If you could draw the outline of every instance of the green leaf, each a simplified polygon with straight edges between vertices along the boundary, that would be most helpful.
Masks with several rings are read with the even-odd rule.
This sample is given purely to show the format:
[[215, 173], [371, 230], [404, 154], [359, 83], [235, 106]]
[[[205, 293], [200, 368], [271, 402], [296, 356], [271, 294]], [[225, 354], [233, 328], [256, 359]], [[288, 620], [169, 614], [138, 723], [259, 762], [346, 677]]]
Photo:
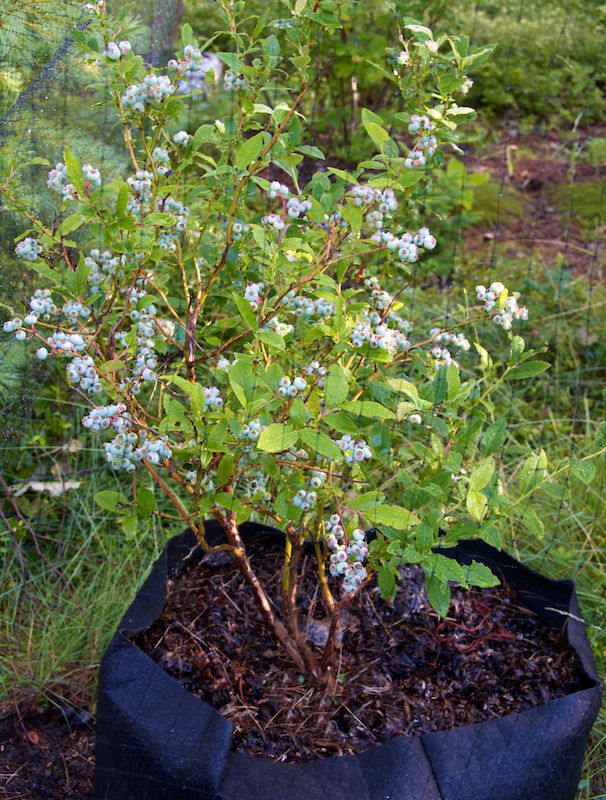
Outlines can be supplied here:
[[238, 294], [234, 293], [232, 295], [239, 312], [246, 325], [255, 333], [258, 329], [258, 321], [255, 313], [250, 303], [245, 298]]
[[381, 595], [384, 600], [388, 600], [391, 598], [395, 597], [397, 588], [396, 586], [395, 573], [393, 569], [389, 565], [383, 564], [380, 568], [378, 574], [378, 582]]
[[140, 486], [137, 491], [137, 515], [143, 519], [148, 519], [152, 516], [155, 506], [155, 497], [153, 491], [149, 488], [144, 486]]
[[129, 195], [128, 185], [124, 182], [121, 182], [119, 188], [116, 203], [115, 212], [117, 217], [121, 217], [125, 215], [128, 203]]
[[357, 435], [359, 432], [359, 427], [353, 419], [347, 414], [343, 412], [333, 412], [325, 416], [323, 420], [328, 426], [341, 433], [348, 433], [352, 435]]
[[265, 133], [261, 132], [243, 141], [236, 149], [236, 162], [239, 170], [243, 170], [256, 161], [260, 155], [264, 147]]
[[299, 397], [295, 397], [290, 408], [290, 419], [295, 427], [300, 428], [306, 424], [307, 420], [307, 410], [305, 404]]
[[137, 533], [139, 523], [139, 519], [136, 514], [132, 514], [119, 518], [117, 521], [121, 528], [126, 539], [132, 539]]
[[118, 359], [115, 359], [110, 361], [104, 362], [97, 366], [98, 371], [104, 373], [111, 373], [119, 370], [124, 367], [124, 362]]
[[65, 279], [66, 285], [75, 296], [82, 296], [87, 286], [88, 275], [89, 276], [91, 268], [87, 266], [82, 252], [79, 257], [78, 264], [75, 272], [67, 272]]
[[346, 400], [348, 393], [348, 381], [344, 370], [339, 364], [333, 364], [329, 368], [325, 386], [325, 405], [328, 410], [337, 407]]
[[230, 452], [225, 454], [220, 460], [217, 471], [218, 486], [224, 486], [227, 482], [232, 472], [234, 464], [234, 454]]
[[364, 514], [373, 524], [386, 526], [398, 530], [405, 530], [410, 527], [419, 523], [419, 518], [410, 511], [402, 507], [388, 504], [384, 504], [372, 509], [367, 510]]
[[119, 505], [127, 505], [129, 500], [120, 492], [108, 490], [102, 490], [94, 494], [94, 501], [102, 508], [114, 512], [117, 510]]
[[547, 462], [546, 452], [542, 449], [538, 455], [532, 454], [525, 461], [520, 472], [519, 484], [521, 492], [525, 494], [535, 488], [544, 478], [546, 474]]
[[394, 391], [405, 394], [415, 401], [419, 396], [418, 390], [415, 384], [405, 379], [400, 378], [398, 379], [389, 379], [387, 382]]
[[458, 367], [453, 361], [447, 365], [446, 372], [447, 392], [447, 396], [449, 400], [453, 399], [460, 391], [461, 383]]
[[274, 35], [270, 35], [263, 43], [263, 52], [267, 59], [269, 66], [273, 69], [278, 64], [281, 50], [279, 41]]
[[207, 123], [198, 127], [193, 136], [192, 141], [192, 147], [195, 151], [204, 143], [212, 140], [215, 134], [216, 130], [215, 126]]
[[482, 440], [482, 444], [485, 452], [489, 454], [498, 452], [502, 447], [505, 441], [507, 432], [507, 423], [504, 418], [500, 418], [485, 431]]
[[261, 434], [257, 442], [257, 448], [261, 450], [274, 453], [283, 451], [288, 449], [295, 444], [300, 433], [284, 423], [274, 423], [266, 428]]
[[83, 224], [86, 222], [86, 218], [81, 212], [75, 212], [67, 217], [61, 222], [59, 230], [62, 236], [66, 236], [78, 229]]
[[511, 344], [511, 359], [514, 363], [518, 361], [523, 353], [525, 348], [525, 343], [523, 338], [519, 336], [513, 336]]
[[239, 515], [245, 511], [243, 504], [232, 493], [226, 492], [219, 492], [214, 497], [214, 503], [222, 507]]
[[536, 361], [527, 361], [513, 367], [506, 376], [506, 380], [520, 380], [530, 378], [540, 374], [549, 369], [551, 365], [547, 362], [538, 360]]
[[450, 588], [448, 582], [438, 577], [434, 574], [425, 574], [425, 586], [428, 600], [440, 617], [445, 617], [448, 612], [450, 604]]
[[327, 434], [311, 428], [307, 428], [299, 432], [299, 437], [301, 441], [314, 451], [328, 458], [335, 460], [341, 460], [342, 453], [336, 444]]
[[477, 522], [481, 522], [486, 514], [488, 506], [488, 501], [486, 496], [482, 492], [471, 489], [468, 492], [466, 499], [466, 508], [469, 513]]
[[570, 465], [570, 468], [573, 475], [586, 485], [590, 484], [594, 480], [596, 473], [596, 467], [594, 462], [590, 461], [573, 460]]
[[487, 486], [491, 479], [495, 471], [495, 462], [493, 458], [488, 459], [482, 464], [472, 470], [469, 480], [469, 485], [471, 489], [479, 492]]
[[367, 133], [379, 151], [383, 150], [382, 147], [389, 139], [389, 134], [379, 125], [373, 122], [368, 122], [363, 124]]
[[231, 52], [217, 52], [216, 55], [231, 69], [239, 73], [242, 72], [243, 66], [244, 66], [242, 62], [235, 53]]
[[350, 506], [353, 510], [364, 512], [369, 511], [371, 512], [375, 510], [378, 504], [382, 503], [385, 497], [383, 493], [379, 491], [370, 491], [357, 496], [351, 501]]
[[358, 400], [356, 401], [350, 401], [342, 405], [342, 409], [356, 415], [379, 419], [395, 419], [395, 414], [390, 410], [378, 403], [373, 401], [364, 400], [362, 401]]
[[81, 168], [78, 160], [72, 152], [67, 144], [64, 149], [64, 160], [69, 179], [78, 192], [82, 194], [83, 186], [83, 182]]
[[285, 350], [285, 342], [283, 337], [273, 331], [261, 330], [258, 334], [258, 339], [263, 342], [271, 348], [278, 350]]
[[499, 585], [500, 581], [492, 572], [489, 567], [482, 563], [472, 561], [471, 565], [467, 565], [463, 567], [466, 583], [470, 585], [482, 588], [490, 588], [488, 587]]
[[62, 282], [61, 277], [57, 272], [39, 259], [33, 262], [28, 262], [27, 267], [28, 270], [32, 270], [46, 278], [56, 286], [60, 286]]
[[530, 533], [540, 539], [542, 539], [544, 535], [544, 524], [533, 507], [527, 506], [523, 510], [519, 517], [520, 520]]
[[448, 392], [447, 371], [447, 367], [443, 363], [436, 371], [432, 386], [433, 386], [433, 399], [434, 405], [440, 405], [447, 397]]
[[229, 378], [230, 384], [240, 403], [245, 406], [253, 400], [258, 389], [257, 382], [252, 365], [243, 359], [238, 359], [231, 367], [229, 373]]
[[181, 29], [181, 38], [184, 45], [188, 45], [197, 46], [197, 40], [190, 24], [188, 23], [184, 23]]

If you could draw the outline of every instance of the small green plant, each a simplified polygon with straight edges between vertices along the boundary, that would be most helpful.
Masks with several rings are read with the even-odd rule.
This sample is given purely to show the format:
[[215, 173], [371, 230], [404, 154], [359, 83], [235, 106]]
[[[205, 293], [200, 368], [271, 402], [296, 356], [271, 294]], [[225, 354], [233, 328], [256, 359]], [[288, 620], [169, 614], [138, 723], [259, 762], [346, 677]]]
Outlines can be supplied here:
[[[279, 26], [247, 16], [247, 3], [220, 3], [224, 28], [200, 46], [189, 27], [183, 29], [183, 50], [162, 70], [151, 70], [121, 36], [121, 21], [107, 18], [102, 2], [97, 8], [95, 25], [78, 35], [114, 101], [130, 163], [128, 176], [109, 179], [66, 147], [63, 160], [48, 171], [47, 186], [60, 200], [59, 222], [48, 224], [13, 189], [22, 165], [6, 163], [0, 189], [7, 205], [31, 223], [16, 242], [16, 254], [44, 280], [23, 311], [4, 322], [4, 330], [62, 366], [72, 388], [90, 407], [82, 424], [102, 438], [106, 460], [124, 482], [122, 491], [100, 490], [95, 501], [114, 515], [126, 537], [144, 531], [156, 514], [188, 525], [206, 552], [228, 551], [281, 645], [309, 680], [329, 685], [337, 678], [334, 663], [340, 616], [362, 587], [376, 578], [386, 601], [396, 593], [401, 564], [416, 563], [424, 569], [429, 600], [441, 615], [449, 608], [450, 584], [490, 586], [498, 581], [486, 566], [475, 562], [465, 568], [436, 550], [474, 534], [498, 546], [502, 529], [514, 520], [540, 535], [542, 523], [528, 502], [535, 489], [572, 467], [562, 463], [550, 473], [544, 451], [527, 453], [514, 497], [499, 459], [508, 421], [495, 415], [490, 394], [506, 382], [531, 379], [548, 368], [511, 328], [528, 313], [498, 279], [476, 289], [473, 303], [465, 294], [452, 317], [438, 319], [429, 330], [414, 331], [407, 316], [414, 286], [426, 281], [438, 243], [426, 226], [412, 228], [431, 192], [431, 171], [457, 143], [460, 124], [474, 117], [473, 109], [459, 103], [469, 85], [468, 70], [489, 58], [491, 46], [471, 50], [467, 36], [438, 36], [415, 20], [405, 17], [380, 69], [400, 94], [399, 131], [388, 132], [381, 115], [365, 109], [361, 118], [375, 154], [349, 171], [326, 165], [301, 188], [298, 169], [306, 156], [321, 159], [300, 108], [331, 65], [316, 63], [313, 46], [318, 30], [332, 30], [335, 20], [319, 1], [294, 0]], [[273, 607], [237, 526], [254, 518], [273, 519], [285, 534], [281, 608]], [[231, 99], [229, 112], [190, 131], [179, 129], [180, 114], [202, 78], [214, 81], [204, 53], [219, 36], [233, 47], [217, 54], [225, 69], [221, 83]], [[318, 585], [332, 625], [323, 654], [307, 642], [299, 621], [299, 583], [302, 553], [307, 546], [314, 552]], [[479, 340], [483, 325], [498, 326], [510, 340], [507, 362], [495, 361]], [[226, 536], [222, 545], [208, 543], [204, 519], [217, 519]], [[269, 106], [267, 87], [281, 80], [294, 90]], [[589, 455], [571, 465], [581, 480], [591, 481], [593, 466]], [[156, 494], [164, 494], [174, 510], [167, 515]]]

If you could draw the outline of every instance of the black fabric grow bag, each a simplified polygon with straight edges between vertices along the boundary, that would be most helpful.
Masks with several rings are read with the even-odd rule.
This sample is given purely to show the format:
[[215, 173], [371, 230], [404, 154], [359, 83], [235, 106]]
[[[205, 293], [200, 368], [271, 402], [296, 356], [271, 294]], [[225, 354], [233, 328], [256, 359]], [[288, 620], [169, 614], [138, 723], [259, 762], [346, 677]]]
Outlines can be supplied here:
[[[473, 559], [486, 563], [519, 591], [522, 601], [552, 626], [566, 632], [587, 673], [587, 688], [527, 711], [479, 723], [418, 736], [399, 736], [356, 756], [330, 757], [300, 764], [282, 763], [230, 751], [232, 724], [216, 710], [193, 695], [128, 639], [131, 635], [150, 626], [160, 614], [165, 602], [167, 576], [176, 576], [184, 565], [202, 557], [190, 531], [170, 540], [111, 641], [100, 667], [97, 721], [96, 800], [574, 800], [587, 737], [599, 709], [601, 690], [572, 582], [549, 580], [481, 541], [471, 540], [443, 552], [467, 564]], [[241, 529], [245, 542], [257, 537], [281, 537], [280, 532], [247, 522]], [[224, 538], [218, 524], [208, 523], [209, 541], [216, 544]]]

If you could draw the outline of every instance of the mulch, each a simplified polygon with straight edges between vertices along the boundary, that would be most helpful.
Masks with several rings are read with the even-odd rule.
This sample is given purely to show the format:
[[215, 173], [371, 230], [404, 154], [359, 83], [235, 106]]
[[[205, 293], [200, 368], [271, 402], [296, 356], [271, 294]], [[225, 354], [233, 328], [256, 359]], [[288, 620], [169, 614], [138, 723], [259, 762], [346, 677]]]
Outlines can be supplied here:
[[[420, 568], [405, 567], [396, 600], [391, 606], [381, 599], [376, 585], [363, 590], [349, 610], [338, 655], [339, 680], [329, 695], [304, 682], [298, 670], [277, 647], [243, 580], [220, 553], [187, 570], [176, 583], [171, 583], [167, 606], [158, 621], [135, 642], [190, 691], [220, 710], [235, 725], [234, 748], [256, 755], [294, 761], [363, 751], [397, 734], [419, 734], [473, 723], [525, 710], [584, 687], [584, 671], [565, 639], [518, 602], [515, 593], [507, 588], [455, 590], [448, 617], [440, 620], [426, 600]], [[301, 625], [320, 650], [328, 627], [313, 576], [312, 560], [308, 558], [301, 584]], [[280, 551], [267, 551], [255, 565], [262, 583], [272, 589], [273, 603], [280, 606]]]

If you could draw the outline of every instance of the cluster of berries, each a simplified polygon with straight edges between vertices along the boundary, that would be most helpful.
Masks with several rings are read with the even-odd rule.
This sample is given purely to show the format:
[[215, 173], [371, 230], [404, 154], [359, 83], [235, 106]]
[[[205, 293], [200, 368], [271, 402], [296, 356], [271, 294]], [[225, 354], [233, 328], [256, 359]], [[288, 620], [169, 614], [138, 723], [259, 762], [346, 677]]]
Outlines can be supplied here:
[[17, 256], [31, 262], [35, 261], [42, 252], [42, 247], [36, 239], [31, 237], [26, 237], [17, 243], [15, 247], [15, 252]]
[[249, 225], [239, 220], [235, 220], [232, 226], [232, 237], [233, 241], [240, 241], [242, 237], [245, 233], [249, 232], [250, 228]]
[[348, 464], [372, 459], [372, 451], [364, 439], [354, 440], [351, 434], [344, 434], [336, 443], [344, 456], [344, 460]]
[[288, 186], [277, 181], [272, 181], [268, 188], [268, 198], [272, 200], [278, 197], [287, 200], [290, 194]]
[[293, 197], [286, 202], [286, 210], [288, 215], [292, 218], [298, 218], [305, 215], [312, 207], [311, 201], [298, 199]]
[[105, 57], [112, 61], [117, 61], [122, 57], [126, 55], [131, 51], [132, 47], [128, 40], [123, 40], [118, 43], [112, 41], [108, 43], [103, 53]]
[[153, 174], [145, 170], [138, 170], [133, 176], [129, 176], [126, 181], [135, 196], [130, 199], [127, 207], [129, 211], [135, 212], [135, 215], [140, 214], [141, 210], [146, 208], [152, 196], [152, 188]]
[[281, 231], [285, 229], [286, 225], [285, 220], [278, 214], [272, 213], [262, 217], [261, 221], [263, 225], [266, 225], [272, 227], [277, 231]]
[[253, 420], [243, 426], [241, 430], [238, 438], [245, 440], [245, 441], [256, 442], [258, 439], [262, 430], [261, 424], [257, 421]]
[[117, 267], [126, 263], [127, 258], [125, 254], [119, 257], [112, 255], [110, 251], [101, 252], [96, 248], [90, 251], [89, 256], [85, 257], [85, 265], [89, 270], [89, 272], [87, 280], [91, 288], [91, 293], [96, 292], [105, 278], [110, 274], [114, 273]]
[[223, 407], [224, 402], [220, 394], [220, 390], [214, 386], [203, 387], [203, 391], [205, 396], [205, 410], [217, 410]]
[[294, 330], [294, 326], [285, 322], [281, 321], [276, 317], [272, 317], [267, 323], [264, 327], [264, 330], [272, 330], [280, 336], [285, 337], [290, 334]]
[[45, 319], [49, 319], [51, 315], [57, 314], [58, 309], [52, 298], [51, 290], [47, 289], [38, 289], [30, 299], [29, 303], [32, 314], [41, 316]]
[[270, 477], [261, 471], [256, 471], [247, 481], [245, 485], [244, 492], [247, 499], [257, 498], [264, 501], [268, 501], [271, 499], [271, 495], [267, 488], [267, 484]]
[[159, 464], [163, 460], [171, 458], [172, 452], [166, 441], [166, 437], [154, 440], [141, 435], [141, 439], [135, 432], [126, 433], [121, 432], [113, 440], [104, 445], [105, 455], [106, 460], [113, 468], [133, 472], [138, 464], [143, 461], [153, 464]]
[[67, 378], [72, 384], [77, 386], [89, 394], [96, 394], [101, 392], [101, 386], [98, 374], [91, 356], [85, 355], [83, 356], [76, 356], [68, 365], [66, 369]]
[[245, 89], [247, 85], [246, 79], [244, 78], [242, 74], [237, 74], [230, 70], [225, 73], [223, 77], [225, 91], [235, 91]]
[[88, 319], [91, 314], [91, 309], [78, 301], [69, 301], [62, 306], [62, 313], [67, 317], [70, 324], [75, 325], [79, 319]]
[[207, 58], [198, 47], [187, 44], [183, 50], [183, 57], [179, 59], [172, 59], [168, 61], [167, 66], [170, 70], [175, 70], [178, 77], [188, 83], [200, 80], [201, 73], [203, 76], [202, 80], [204, 80], [206, 72], [210, 69]]
[[82, 420], [83, 426], [95, 432], [107, 429], [111, 427], [119, 433], [122, 433], [129, 429], [132, 423], [130, 414], [126, 411], [126, 404], [120, 403], [106, 406], [100, 406], [93, 409], [90, 414], [86, 415]]
[[409, 133], [418, 135], [419, 137], [414, 147], [409, 153], [405, 161], [406, 168], [412, 168], [420, 166], [425, 166], [428, 157], [432, 157], [437, 148], [437, 138], [431, 133], [435, 126], [426, 115], [419, 115], [415, 114], [411, 116], [408, 128]]
[[303, 511], [308, 511], [317, 503], [317, 493], [314, 491], [309, 491], [305, 489], [301, 489], [296, 494], [292, 501], [293, 505], [299, 508]]
[[303, 369], [303, 374], [309, 377], [315, 378], [315, 382], [318, 386], [323, 387], [325, 382], [325, 378], [327, 371], [325, 367], [321, 366], [317, 360], [313, 360], [308, 366]]
[[423, 227], [415, 234], [407, 232], [398, 237], [388, 231], [379, 230], [371, 238], [381, 244], [385, 244], [388, 250], [397, 252], [402, 263], [416, 263], [419, 259], [421, 249], [429, 251], [433, 250], [437, 246], [437, 241], [427, 227]]
[[160, 175], [167, 175], [170, 171], [170, 160], [168, 151], [166, 148], [156, 147], [152, 153], [152, 160], [156, 167], [156, 172]]
[[251, 283], [247, 284], [244, 294], [244, 298], [249, 302], [254, 311], [258, 311], [263, 299], [261, 292], [265, 285], [261, 283]]
[[[75, 188], [69, 180], [66, 166], [62, 162], [58, 162], [48, 173], [47, 186], [58, 194], [62, 195], [64, 199], [73, 199], [77, 193]], [[93, 167], [88, 163], [84, 163], [81, 168], [85, 183], [90, 185], [95, 188], [101, 185], [101, 175], [99, 170]]]
[[343, 592], [348, 593], [355, 592], [367, 577], [367, 572], [363, 563], [368, 555], [368, 547], [365, 533], [362, 529], [356, 528], [349, 537], [338, 514], [333, 514], [325, 524], [327, 533], [326, 540], [327, 547], [331, 550], [329, 572], [334, 576], [340, 576], [343, 580]]
[[66, 355], [74, 355], [83, 351], [86, 346], [86, 342], [83, 336], [77, 333], [67, 333], [59, 330], [47, 338], [47, 343], [53, 350]]
[[175, 218], [174, 229], [163, 228], [158, 239], [158, 245], [163, 249], [171, 251], [176, 249], [176, 243], [181, 233], [186, 230], [189, 216], [189, 208], [181, 202], [170, 196], [169, 196], [158, 202], [157, 206], [159, 210], [172, 214]]
[[[133, 309], [129, 312], [129, 317], [134, 324], [136, 335], [136, 345], [135, 360], [131, 370], [130, 385], [125, 381], [121, 381], [120, 388], [124, 391], [128, 390], [133, 394], [139, 394], [143, 383], [154, 383], [157, 379], [156, 367], [157, 363], [155, 335], [157, 330], [155, 319], [157, 312], [156, 307], [152, 304], [140, 311]], [[126, 349], [128, 335], [126, 331], [119, 331], [115, 336], [115, 342]], [[127, 302], [136, 302], [137, 297], [135, 292], [131, 297], [127, 298]]]
[[153, 101], [160, 102], [174, 93], [175, 87], [167, 75], [157, 76], [149, 72], [140, 83], [128, 86], [122, 95], [121, 100], [124, 106], [131, 109], [135, 112], [143, 113], [147, 104]]
[[528, 320], [528, 311], [526, 307], [519, 306], [517, 299], [514, 295], [509, 295], [505, 286], [500, 282], [494, 282], [487, 288], [481, 284], [476, 287], [477, 298], [484, 303], [484, 309], [492, 318], [494, 323], [500, 326], [505, 330], [509, 331], [514, 320]]
[[11, 320], [4, 321], [3, 328], [4, 332], [9, 333], [15, 333], [15, 337], [17, 341], [24, 341], [27, 337], [27, 332], [22, 328], [23, 321], [20, 317], [16, 317]]
[[326, 479], [326, 473], [315, 471], [313, 471], [309, 482], [312, 489], [318, 489], [325, 483]]
[[[401, 352], [410, 348], [411, 344], [407, 336], [412, 329], [412, 324], [393, 311], [392, 307], [395, 301], [394, 297], [380, 288], [377, 277], [373, 277], [365, 281], [365, 285], [370, 291], [369, 298], [372, 309], [362, 311], [363, 320], [355, 324], [350, 336], [351, 345], [356, 349], [364, 347], [366, 343], [373, 349], [380, 349], [392, 355], [397, 352]], [[391, 323], [396, 327], [391, 327], [387, 322]]]
[[287, 309], [293, 312], [295, 316], [304, 318], [308, 320], [315, 317], [316, 319], [321, 320], [333, 316], [334, 312], [334, 304], [330, 301], [320, 298], [316, 299], [301, 295], [297, 295], [293, 289], [285, 295], [282, 301], [282, 306]]
[[192, 137], [189, 133], [184, 130], [181, 130], [174, 134], [173, 138], [173, 142], [178, 146], [182, 147], [186, 147], [189, 143]]
[[434, 328], [429, 332], [433, 342], [437, 344], [454, 346], [460, 350], [469, 351], [472, 345], [463, 333], [456, 334], [448, 331], [443, 331], [439, 328]]
[[388, 188], [382, 190], [374, 188], [368, 185], [357, 185], [351, 189], [354, 205], [359, 206], [377, 204], [379, 210], [385, 215], [398, 209], [398, 202], [392, 189]]
[[295, 377], [292, 381], [288, 376], [283, 376], [279, 382], [278, 394], [283, 397], [295, 397], [300, 393], [305, 391], [307, 387], [307, 382], [303, 377], [299, 376]]

